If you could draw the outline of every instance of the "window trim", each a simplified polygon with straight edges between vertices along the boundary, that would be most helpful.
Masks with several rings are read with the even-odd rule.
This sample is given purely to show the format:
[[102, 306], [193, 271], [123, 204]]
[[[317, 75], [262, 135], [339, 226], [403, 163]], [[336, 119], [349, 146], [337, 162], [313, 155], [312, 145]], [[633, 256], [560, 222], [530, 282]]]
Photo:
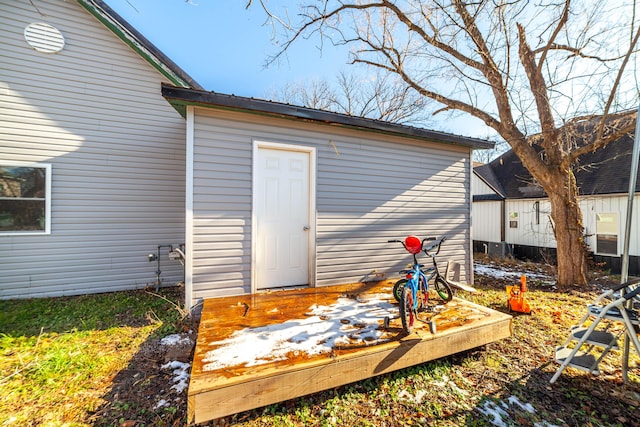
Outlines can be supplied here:
[[519, 212], [517, 211], [512, 211], [510, 212], [509, 213], [508, 220], [509, 228], [512, 229], [517, 229], [519, 224]]
[[13, 161], [0, 161], [0, 166], [24, 167], [28, 167], [45, 169], [45, 226], [43, 231], [0, 231], [0, 237], [5, 236], [45, 235], [51, 235], [51, 201], [52, 165], [48, 163], [19, 162]]
[[[595, 241], [596, 245], [594, 253], [605, 256], [619, 256], [620, 254], [619, 248], [620, 242], [620, 216], [618, 212], [595, 212]], [[598, 246], [599, 236], [615, 236], [616, 242], [616, 246], [615, 253], [604, 252], [600, 251]], [[610, 216], [615, 219], [615, 234], [604, 232], [602, 232], [607, 230], [598, 230], [598, 225], [602, 222], [598, 219], [600, 215], [606, 216]]]

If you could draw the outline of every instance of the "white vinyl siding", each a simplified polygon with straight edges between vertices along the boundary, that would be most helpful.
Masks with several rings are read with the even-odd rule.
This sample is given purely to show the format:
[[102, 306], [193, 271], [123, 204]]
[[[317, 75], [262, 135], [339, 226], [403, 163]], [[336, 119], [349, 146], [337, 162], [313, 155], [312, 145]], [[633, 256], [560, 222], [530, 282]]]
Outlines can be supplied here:
[[[505, 241], [510, 244], [541, 247], [546, 248], [555, 248], [556, 244], [551, 219], [551, 209], [548, 199], [512, 199], [506, 201], [505, 212], [519, 212], [519, 224], [517, 229], [509, 228], [508, 216], [503, 219], [505, 226]], [[618, 231], [617, 238], [618, 256], [621, 252], [626, 215], [627, 195], [622, 195], [612, 196], [593, 196], [580, 198], [579, 203], [582, 212], [585, 229], [585, 241], [592, 251], [597, 252], [597, 218], [599, 214], [615, 214], [618, 218]], [[473, 230], [474, 240], [482, 240], [495, 242], [499, 241], [499, 229], [492, 227], [490, 231], [485, 225], [493, 223], [491, 218], [500, 216], [496, 208], [493, 212], [489, 206], [491, 202], [474, 202]], [[640, 240], [638, 230], [640, 226], [640, 214], [634, 208], [629, 253], [633, 256], [640, 256]], [[640, 206], [640, 196], [636, 195], [634, 201], [634, 206]], [[540, 211], [536, 213], [536, 202]], [[537, 222], [536, 214], [540, 221]]]
[[474, 173], [472, 173], [472, 195], [493, 195], [498, 194], [490, 187]]
[[[556, 246], [550, 215], [550, 205], [547, 199], [519, 199], [505, 201], [505, 211], [507, 216], [505, 219], [505, 242], [512, 244], [516, 244], [529, 246], [546, 247], [550, 248]], [[517, 228], [510, 227], [510, 213], [517, 213]]]
[[195, 108], [193, 210], [193, 287], [195, 299], [246, 293], [251, 291], [251, 237], [252, 147], [255, 140], [286, 144], [315, 147], [317, 155], [316, 176], [316, 286], [358, 282], [375, 269], [391, 278], [397, 277], [397, 270], [404, 268], [410, 257], [401, 246], [387, 243], [389, 239], [405, 238], [409, 233], [425, 237], [446, 234], [451, 238], [444, 244], [440, 260], [450, 258], [462, 264], [462, 280], [470, 277], [469, 194], [470, 182], [469, 149], [452, 145], [432, 143], [288, 120], [270, 119], [261, 116]]
[[[599, 214], [616, 214], [618, 219], [617, 246], [617, 255], [621, 255], [623, 250], [627, 208], [628, 195], [620, 195], [617, 196], [586, 197], [582, 199], [580, 204], [583, 212], [583, 219], [585, 226], [586, 241], [592, 251], [597, 252], [597, 235], [598, 231], [597, 218]], [[630, 256], [640, 256], [640, 215], [639, 211], [640, 201], [640, 195], [636, 194], [633, 204], [633, 213], [631, 223], [629, 250]]]
[[488, 242], [500, 242], [501, 240], [502, 205], [502, 201], [478, 201], [473, 203], [472, 210], [472, 234], [473, 240]]
[[[0, 51], [0, 157], [3, 161], [48, 163], [52, 165], [51, 234], [44, 236], [0, 236], [0, 298], [67, 295], [128, 289], [155, 284], [156, 264], [147, 262], [146, 255], [156, 251], [157, 245], [184, 243], [184, 207], [185, 121], [160, 95], [161, 75], [77, 3], [59, 0], [40, 0], [36, 7], [28, 1], [1, 2], [0, 7], [0, 33], [2, 40]], [[23, 30], [29, 23], [42, 21], [60, 29], [66, 41], [64, 48], [58, 53], [46, 54], [35, 51], [24, 39]], [[162, 249], [162, 277], [166, 285], [183, 279], [181, 264], [170, 260]]]

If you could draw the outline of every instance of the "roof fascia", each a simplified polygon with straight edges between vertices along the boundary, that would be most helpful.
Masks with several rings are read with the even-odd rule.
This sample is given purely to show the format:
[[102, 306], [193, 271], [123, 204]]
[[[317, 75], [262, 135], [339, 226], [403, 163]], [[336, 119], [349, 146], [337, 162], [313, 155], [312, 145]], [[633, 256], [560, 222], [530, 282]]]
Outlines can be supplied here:
[[269, 101], [222, 94], [200, 90], [188, 89], [162, 84], [162, 94], [183, 116], [187, 105], [257, 114], [282, 118], [327, 124], [377, 133], [396, 135], [424, 140], [429, 140], [477, 149], [493, 148], [494, 143], [479, 139], [466, 137], [429, 130], [336, 113]]
[[125, 43], [129, 46], [173, 84], [180, 87], [190, 87], [203, 89], [198, 83], [176, 64], [172, 61], [148, 40], [101, 0], [77, 0], [77, 2], [97, 19]]

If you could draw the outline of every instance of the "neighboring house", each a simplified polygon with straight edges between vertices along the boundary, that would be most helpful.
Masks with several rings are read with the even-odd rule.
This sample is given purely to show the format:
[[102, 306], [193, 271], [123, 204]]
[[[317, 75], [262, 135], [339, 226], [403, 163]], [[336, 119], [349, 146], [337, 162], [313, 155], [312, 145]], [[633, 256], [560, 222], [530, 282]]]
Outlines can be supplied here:
[[[460, 280], [472, 281], [471, 224], [471, 150], [492, 146], [485, 141], [260, 100], [218, 94], [204, 90], [101, 1], [21, 0], [0, 5], [3, 43], [0, 55], [7, 66], [0, 68], [1, 145], [2, 191], [0, 198], [0, 298], [65, 295], [126, 289], [155, 284], [157, 276], [167, 285], [184, 279], [187, 307], [204, 298], [292, 286], [318, 286], [365, 281], [395, 274], [410, 258], [399, 245], [386, 242], [414, 233], [422, 237], [448, 234], [441, 258], [460, 263]], [[33, 31], [49, 38], [47, 45], [66, 42], [58, 53], [43, 53], [31, 47], [23, 32], [31, 23], [39, 23]], [[185, 243], [185, 267], [167, 258], [167, 246]], [[34, 197], [16, 197], [8, 193], [18, 180]], [[159, 250], [162, 268], [146, 258]]]
[[[474, 250], [495, 255], [511, 254], [519, 258], [538, 259], [547, 257], [554, 258], [556, 245], [550, 213], [550, 205], [547, 196], [511, 150], [487, 164], [475, 167], [472, 186], [474, 227], [473, 232]], [[601, 149], [582, 156], [575, 171], [575, 175], [580, 196], [579, 201], [585, 229], [585, 240], [596, 262], [603, 262], [614, 272], [620, 272], [626, 217], [633, 138], [628, 135]], [[640, 274], [640, 239], [638, 213], [640, 198], [636, 192], [631, 230], [629, 274]], [[636, 185], [640, 192], [640, 181]]]

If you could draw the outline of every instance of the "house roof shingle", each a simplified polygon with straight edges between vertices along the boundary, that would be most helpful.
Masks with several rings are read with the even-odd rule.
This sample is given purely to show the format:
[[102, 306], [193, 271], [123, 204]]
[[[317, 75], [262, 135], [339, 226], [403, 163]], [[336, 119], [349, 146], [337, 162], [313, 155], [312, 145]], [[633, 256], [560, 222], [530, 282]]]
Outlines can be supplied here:
[[[580, 195], [624, 194], [628, 192], [633, 142], [632, 136], [628, 134], [601, 149], [586, 154], [580, 157], [574, 169], [574, 173]], [[546, 197], [546, 194], [539, 185], [535, 183], [533, 178], [513, 151], [510, 150], [487, 164], [474, 168], [474, 172], [488, 185], [495, 189], [496, 193], [505, 198], [514, 199]], [[640, 173], [636, 185], [640, 191]]]

